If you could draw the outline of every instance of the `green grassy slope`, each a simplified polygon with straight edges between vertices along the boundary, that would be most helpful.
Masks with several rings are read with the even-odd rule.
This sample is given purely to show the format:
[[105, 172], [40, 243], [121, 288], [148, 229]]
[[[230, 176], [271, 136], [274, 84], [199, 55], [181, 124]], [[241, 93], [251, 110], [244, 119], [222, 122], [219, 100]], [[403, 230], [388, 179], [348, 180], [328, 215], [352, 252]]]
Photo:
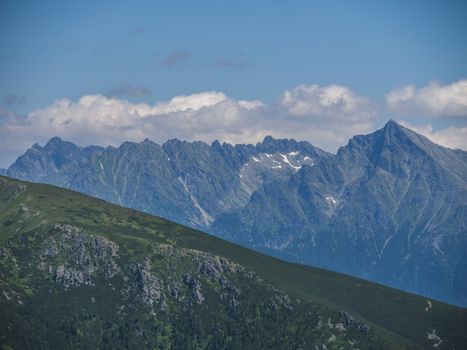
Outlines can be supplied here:
[[[162, 243], [181, 248], [192, 249], [224, 257], [254, 272], [269, 284], [289, 295], [293, 299], [300, 299], [303, 305], [309, 304], [318, 305], [337, 312], [343, 309], [369, 326], [381, 340], [381, 346], [389, 348], [425, 349], [433, 347], [436, 342], [427, 338], [427, 333], [435, 330], [442, 340], [437, 349], [463, 349], [467, 343], [466, 327], [467, 323], [467, 310], [431, 300], [432, 307], [425, 311], [429, 302], [424, 298], [344, 275], [310, 267], [285, 262], [269, 257], [166, 220], [107, 203], [103, 201], [74, 192], [47, 185], [35, 184], [0, 177], [0, 183], [25, 185], [26, 189], [12, 199], [0, 199], [0, 249], [19, 232], [27, 232], [45, 223], [66, 224], [96, 232], [110, 240], [119, 244], [123, 256], [150, 249], [152, 243]], [[29, 213], [27, 220], [17, 218], [18, 213], [22, 205], [26, 205]], [[2, 319], [9, 315], [0, 315]]]

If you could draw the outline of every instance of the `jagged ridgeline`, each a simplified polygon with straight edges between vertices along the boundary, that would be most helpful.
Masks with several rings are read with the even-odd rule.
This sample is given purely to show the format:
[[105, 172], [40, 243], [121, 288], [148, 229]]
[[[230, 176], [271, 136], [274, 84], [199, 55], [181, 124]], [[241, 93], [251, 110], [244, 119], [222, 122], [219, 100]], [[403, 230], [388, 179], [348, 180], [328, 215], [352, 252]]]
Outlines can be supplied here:
[[283, 262], [174, 223], [67, 190], [0, 177], [0, 343], [3, 349], [67, 349], [71, 348], [102, 349], [399, 349], [462, 349], [467, 342], [464, 330], [467, 323], [466, 310], [332, 272]]

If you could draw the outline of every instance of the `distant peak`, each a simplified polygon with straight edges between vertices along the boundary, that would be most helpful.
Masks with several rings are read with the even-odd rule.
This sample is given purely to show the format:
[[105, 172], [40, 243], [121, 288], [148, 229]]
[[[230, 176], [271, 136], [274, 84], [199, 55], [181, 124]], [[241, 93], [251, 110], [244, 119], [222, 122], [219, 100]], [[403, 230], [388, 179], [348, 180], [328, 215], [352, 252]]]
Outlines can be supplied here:
[[397, 121], [393, 119], [389, 119], [386, 124], [387, 125], [400, 125]]
[[145, 138], [144, 140], [140, 142], [140, 144], [145, 145], [149, 145], [156, 144], [153, 141], [148, 138]]
[[399, 123], [392, 119], [391, 119], [384, 125], [385, 126], [378, 131], [381, 132], [385, 135], [386, 138], [393, 138], [400, 139], [401, 137], [405, 139], [407, 138], [410, 139], [420, 136], [415, 132], [405, 127]]
[[394, 128], [398, 128], [400, 129], [404, 128], [403, 126], [396, 121], [390, 118], [383, 128], [384, 129]]
[[263, 140], [262, 144], [264, 145], [268, 144], [272, 144], [288, 142], [294, 143], [298, 142], [293, 138], [275, 138], [269, 135], [267, 135]]
[[44, 147], [47, 148], [56, 147], [64, 144], [65, 142], [60, 137], [56, 136], [54, 137], [53, 137], [48, 141]]
[[257, 143], [257, 146], [260, 145], [263, 147], [273, 147], [277, 145], [277, 144], [281, 142], [288, 141], [287, 139], [277, 139], [269, 135], [268, 135], [266, 136], [265, 136], [262, 142]]
[[265, 137], [263, 141], [263, 143], [270, 143], [275, 141], [277, 140], [272, 137], [273, 136], [268, 135], [266, 136]]
[[217, 140], [214, 140], [211, 144], [212, 147], [216, 148], [220, 148], [222, 147], [220, 142], [216, 139]]
[[58, 136], [54, 136], [56, 137], [52, 137], [48, 142], [48, 143], [63, 142], [63, 140]]
[[177, 138], [173, 138], [166, 141], [167, 144], [180, 144], [184, 142], [185, 142], [187, 141], [183, 141]]

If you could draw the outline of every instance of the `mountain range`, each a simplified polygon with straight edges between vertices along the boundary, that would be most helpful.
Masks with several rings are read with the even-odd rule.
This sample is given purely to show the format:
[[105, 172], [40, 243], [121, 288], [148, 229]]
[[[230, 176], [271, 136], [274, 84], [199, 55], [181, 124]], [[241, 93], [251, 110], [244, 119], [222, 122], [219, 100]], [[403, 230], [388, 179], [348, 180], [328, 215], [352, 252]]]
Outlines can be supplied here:
[[119, 147], [81, 147], [54, 137], [43, 147], [36, 144], [3, 173], [15, 178], [52, 184], [82, 192], [121, 205], [163, 217], [287, 260], [342, 272], [458, 305], [467, 306], [467, 152], [445, 148], [390, 120], [383, 128], [371, 134], [355, 136], [334, 155], [326, 152], [306, 142], [268, 137], [256, 145], [237, 145], [170, 140], [161, 145], [146, 140], [140, 143], [126, 142]]
[[4, 349], [243, 349], [423, 349], [429, 348], [461, 349], [467, 341], [464, 330], [467, 319], [467, 310], [351, 277], [320, 269], [285, 262], [250, 250], [178, 224], [61, 188], [0, 177], [0, 346]]
[[[238, 210], [246, 205], [251, 195], [262, 183], [278, 179], [285, 179], [304, 164], [313, 164], [330, 155], [306, 142], [296, 142], [292, 140], [275, 140], [270, 137], [265, 138], [264, 142], [257, 145], [233, 145], [215, 142], [210, 145], [200, 142], [188, 142], [175, 139], [167, 141], [162, 146], [148, 140], [139, 143], [125, 142], [119, 148], [110, 147], [104, 148], [93, 146], [82, 148], [55, 136], [43, 147], [36, 144], [7, 169], [6, 175], [21, 179], [52, 184], [82, 192], [118, 204], [157, 215], [197, 228], [207, 230], [219, 214]], [[264, 158], [268, 160], [260, 162]]]

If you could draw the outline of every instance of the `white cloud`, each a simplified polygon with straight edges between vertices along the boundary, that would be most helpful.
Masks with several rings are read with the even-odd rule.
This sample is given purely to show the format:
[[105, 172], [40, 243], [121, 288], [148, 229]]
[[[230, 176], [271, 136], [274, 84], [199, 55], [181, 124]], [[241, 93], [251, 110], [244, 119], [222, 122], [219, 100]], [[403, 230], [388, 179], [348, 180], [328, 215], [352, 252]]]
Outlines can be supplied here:
[[205, 92], [186, 96], [177, 96], [166, 102], [159, 102], [153, 105], [142, 103], [134, 103], [124, 100], [97, 95], [82, 96], [77, 102], [66, 99], [62, 99], [55, 101], [48, 107], [31, 112], [21, 123], [8, 121], [2, 128], [3, 132], [8, 129], [10, 133], [21, 134], [27, 139], [35, 141], [57, 135], [81, 144], [117, 145], [126, 140], [140, 141], [146, 137], [163, 141], [168, 138], [173, 137], [192, 139], [192, 135], [202, 135], [217, 128], [221, 130], [242, 120], [244, 114], [260, 107], [256, 101], [244, 101], [238, 102], [227, 98], [223, 93], [215, 92]]
[[386, 94], [386, 101], [388, 105], [391, 109], [396, 109], [401, 107], [413, 100], [416, 94], [416, 87], [413, 85], [408, 85], [408, 86], [398, 89], [393, 90]]
[[406, 121], [402, 120], [398, 122], [404, 126], [416, 132], [425, 136], [434, 142], [443, 146], [453, 149], [460, 149], [467, 150], [467, 127], [456, 127], [452, 126], [442, 129], [434, 130], [431, 124], [419, 125], [413, 125]]
[[246, 109], [250, 110], [259, 108], [264, 107], [264, 105], [261, 101], [257, 100], [248, 101], [246, 100], [239, 100], [238, 102], [240, 106]]
[[173, 98], [168, 102], [163, 102], [157, 103], [150, 114], [158, 115], [189, 110], [197, 110], [204, 107], [209, 107], [217, 104], [228, 99], [225, 94], [218, 92], [204, 92], [187, 96], [177, 96]]
[[[301, 85], [291, 90], [287, 90], [282, 94], [274, 108], [276, 108], [280, 119], [277, 126], [278, 136], [283, 136], [288, 131], [292, 131], [293, 137], [309, 141], [325, 149], [332, 151], [345, 144], [349, 138], [356, 134], [366, 133], [372, 130], [375, 113], [369, 101], [347, 87], [339, 85], [320, 86], [316, 85]], [[281, 129], [280, 125], [283, 115], [288, 115], [289, 128]]]
[[467, 80], [461, 80], [447, 85], [441, 85], [435, 82], [431, 83], [427, 86], [417, 90], [414, 85], [410, 85], [403, 88], [394, 90], [390, 92], [385, 96], [388, 107], [390, 111], [400, 114], [401, 113], [416, 117], [467, 117]]
[[16, 116], [12, 113], [4, 110], [0, 112], [0, 138], [3, 142], [0, 146], [0, 165], [6, 167], [35, 142], [43, 143], [55, 135], [81, 145], [95, 144], [105, 146], [110, 145], [117, 146], [124, 141], [140, 141], [147, 137], [158, 142], [163, 142], [170, 138], [177, 138], [189, 140], [200, 140], [208, 142], [218, 139], [230, 142], [254, 142], [265, 136], [265, 130], [257, 130], [260, 123], [260, 110], [264, 105], [259, 101], [236, 101], [219, 92], [205, 92], [186, 96], [177, 96], [166, 102], [159, 102], [152, 105], [144, 103], [132, 103], [126, 100], [97, 95], [86, 95], [75, 101], [64, 99], [57, 100], [47, 107], [36, 110], [23, 117]]
[[22, 118], [4, 117], [0, 121], [0, 138], [2, 142], [0, 148], [1, 166], [8, 166], [12, 160], [12, 153], [16, 158], [35, 142], [43, 143], [53, 136], [59, 136], [80, 145], [98, 144], [103, 146], [112, 145], [117, 146], [124, 141], [140, 141], [147, 138], [160, 143], [172, 138], [210, 142], [215, 139], [232, 143], [254, 143], [260, 141], [267, 135], [279, 138], [285, 137], [308, 141], [327, 150], [334, 151], [353, 135], [368, 132], [373, 129], [373, 113], [367, 100], [346, 87], [335, 85], [321, 87], [317, 85], [301, 85], [295, 89], [284, 92], [273, 105], [265, 105], [259, 100], [235, 100], [220, 92], [206, 92], [185, 96], [177, 96], [168, 101], [164, 101], [153, 104], [141, 103], [132, 103], [127, 100], [99, 95], [86, 95], [75, 101], [64, 99], [57, 100], [47, 107], [35, 110]]
[[290, 115], [301, 117], [314, 118], [321, 118], [325, 117], [333, 119], [338, 119], [343, 121], [369, 119], [373, 114], [368, 102], [366, 99], [358, 95], [350, 89], [344, 86], [336, 85], [332, 85], [321, 87], [317, 85], [301, 85], [290, 91], [286, 89], [280, 100], [280, 104], [285, 107]]

